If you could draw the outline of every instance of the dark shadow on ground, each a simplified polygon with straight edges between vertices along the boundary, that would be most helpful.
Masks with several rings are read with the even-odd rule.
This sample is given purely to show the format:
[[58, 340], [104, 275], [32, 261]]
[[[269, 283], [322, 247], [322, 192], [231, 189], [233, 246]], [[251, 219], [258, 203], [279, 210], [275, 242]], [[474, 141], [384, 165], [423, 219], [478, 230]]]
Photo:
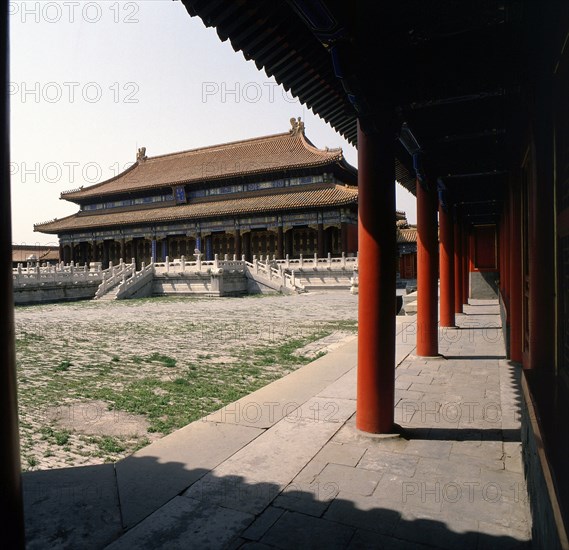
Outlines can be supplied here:
[[403, 427], [401, 431], [403, 437], [408, 440], [453, 441], [496, 441], [521, 442], [520, 429], [503, 429], [499, 428], [493, 429], [459, 428], [435, 428], [431, 427], [417, 428], [407, 428]]
[[[469, 528], [454, 530], [437, 518], [437, 513], [410, 506], [402, 490], [400, 497], [376, 495], [365, 497], [339, 491], [340, 480], [322, 485], [308, 483], [307, 488], [291, 485], [287, 488], [271, 483], [256, 483], [239, 476], [215, 477], [205, 469], [186, 470], [181, 463], [159, 463], [154, 457], [130, 458], [147, 462], [137, 467], [154, 474], [140, 482], [140, 490], [134, 499], [124, 501], [118, 491], [113, 464], [27, 473], [23, 475], [28, 548], [99, 549], [109, 546], [113, 549], [200, 549], [273, 548], [292, 549], [325, 548], [454, 549], [529, 548], [530, 544], [511, 536], [481, 533]], [[152, 499], [155, 488], [162, 480], [185, 475], [196, 480], [189, 488], [171, 496], [152, 514], [129, 530], [123, 528], [120, 512], [140, 499]]]
[[[498, 313], [486, 313], [468, 312], [464, 312], [456, 315], [475, 316], [491, 316], [496, 317], [500, 314]], [[485, 305], [477, 306], [479, 305], [474, 305], [470, 304], [469, 307], [486, 307]], [[492, 306], [496, 306], [499, 304], [492, 304]]]
[[448, 330], [449, 328], [454, 331], [455, 330], [461, 331], [470, 330], [474, 330], [497, 329], [503, 329], [501, 324], [496, 325], [492, 324], [490, 325], [475, 325], [465, 326], [445, 327], [441, 327], [440, 330]]
[[443, 359], [452, 360], [502, 360], [506, 359], [506, 355], [466, 355], [462, 356], [458, 355], [442, 355]]

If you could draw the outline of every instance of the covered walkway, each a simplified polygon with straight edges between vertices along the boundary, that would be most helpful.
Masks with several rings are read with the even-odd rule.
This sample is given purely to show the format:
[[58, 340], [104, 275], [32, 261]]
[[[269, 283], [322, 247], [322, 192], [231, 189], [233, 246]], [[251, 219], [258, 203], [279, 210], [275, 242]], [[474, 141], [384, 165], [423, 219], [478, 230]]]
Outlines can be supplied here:
[[176, 432], [114, 465], [24, 473], [28, 547], [82, 547], [137, 548], [423, 548], [529, 548], [530, 528], [529, 509], [521, 462], [519, 368], [506, 361], [497, 302], [481, 301], [464, 306], [464, 314], [457, 315], [457, 328], [440, 331], [439, 348], [444, 355], [433, 360], [415, 356], [415, 318], [397, 317], [395, 421], [402, 427], [402, 436], [375, 436], [355, 429], [357, 340], [353, 341], [280, 380], [207, 417]]

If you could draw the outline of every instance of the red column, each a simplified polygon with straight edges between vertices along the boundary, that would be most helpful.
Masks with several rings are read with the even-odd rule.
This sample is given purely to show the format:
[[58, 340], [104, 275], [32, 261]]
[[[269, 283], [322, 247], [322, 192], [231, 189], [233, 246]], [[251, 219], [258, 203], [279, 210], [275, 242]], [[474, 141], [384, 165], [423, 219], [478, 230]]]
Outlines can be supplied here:
[[282, 224], [277, 227], [277, 259], [283, 259], [284, 257], [284, 245], [283, 228]]
[[396, 280], [395, 188], [394, 155], [394, 133], [388, 126], [382, 134], [365, 135], [358, 125], [358, 182], [359, 264], [358, 268], [359, 284], [359, 307], [357, 399], [356, 427], [366, 432], [377, 433], [391, 433], [394, 429], [395, 336]]
[[440, 326], [445, 327], [455, 327], [454, 286], [454, 240], [453, 225], [452, 218], [439, 203], [439, 212], [440, 254], [439, 258], [440, 272]]
[[519, 186], [511, 189], [511, 205], [510, 228], [511, 240], [509, 252], [510, 256], [510, 282], [509, 286], [510, 290], [509, 316], [510, 322], [510, 360], [522, 363], [522, 308], [523, 274], [521, 261], [522, 257], [521, 220], [521, 203]]
[[510, 249], [512, 245], [512, 240], [510, 236], [510, 209], [509, 200], [506, 203], [506, 214], [504, 217], [504, 245], [498, 249], [498, 254], [504, 257], [504, 272], [500, 274], [500, 281], [504, 278], [504, 288], [506, 303], [510, 303], [510, 263], [512, 259], [510, 253]]
[[462, 248], [463, 252], [463, 272], [462, 295], [462, 304], [468, 304], [469, 292], [469, 279], [470, 265], [469, 263], [470, 251], [469, 231], [465, 222], [462, 226], [462, 230], [463, 242]]
[[237, 258], [237, 260], [241, 260], [242, 252], [242, 245], [240, 228], [236, 228], [235, 231], [234, 242], [234, 246], [235, 254]]
[[454, 224], [454, 309], [455, 313], [463, 313], [462, 288], [462, 253], [460, 224], [458, 218]]
[[[498, 259], [498, 268], [500, 276], [499, 285], [499, 290], [503, 297], [505, 296], [505, 277], [502, 276], [505, 272], [505, 262], [503, 254], [499, 254]], [[497, 229], [498, 241], [499, 250], [505, 250], [504, 234], [505, 235], [504, 227], [505, 229], [505, 213], [503, 213], [500, 220], [499, 225]]]
[[530, 361], [529, 368], [539, 370], [546, 378], [549, 385], [555, 364], [555, 348], [554, 344], [555, 328], [554, 318], [555, 304], [555, 289], [553, 239], [554, 232], [553, 225], [554, 214], [553, 185], [549, 171], [542, 176], [538, 171], [538, 179], [530, 182], [529, 198], [530, 206], [529, 235], [529, 263], [530, 283], [528, 292], [529, 306], [529, 343]]
[[346, 254], [349, 252], [348, 247], [348, 230], [347, 223], [345, 222], [341, 222], [341, 238], [340, 236], [341, 244], [341, 251], [345, 253]]
[[317, 230], [317, 245], [318, 257], [322, 259], [325, 255], [324, 229], [323, 223], [318, 223]]
[[437, 275], [438, 261], [437, 214], [437, 197], [433, 190], [427, 191], [423, 188], [421, 183], [417, 181], [417, 255], [418, 263], [417, 284], [418, 288], [417, 311], [417, 356], [438, 356], [437, 303], [437, 287], [438, 279]]

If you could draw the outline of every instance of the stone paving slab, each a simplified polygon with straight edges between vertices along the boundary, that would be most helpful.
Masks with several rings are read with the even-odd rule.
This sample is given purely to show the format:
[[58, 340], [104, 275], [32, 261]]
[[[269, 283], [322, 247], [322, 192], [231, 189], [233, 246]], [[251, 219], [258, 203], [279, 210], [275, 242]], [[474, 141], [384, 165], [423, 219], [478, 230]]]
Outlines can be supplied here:
[[354, 534], [354, 530], [347, 526], [333, 523], [299, 513], [286, 511], [276, 523], [260, 541], [275, 547], [286, 550], [309, 549], [342, 549], [346, 547]]
[[356, 495], [348, 492], [340, 492], [331, 504], [323, 518], [332, 522], [336, 522], [356, 528], [364, 529], [387, 535], [391, 535], [394, 531], [400, 518], [400, 511], [402, 510], [401, 499], [397, 500], [380, 499], [373, 496]]
[[29, 472], [23, 474], [24, 513], [27, 520], [27, 530], [26, 534], [28, 550], [43, 550], [47, 548], [101, 548], [122, 534], [121, 517], [114, 469], [112, 464], [58, 469], [48, 471]]
[[355, 350], [357, 346], [357, 340], [354, 335], [349, 342], [339, 348], [333, 353], [320, 358], [276, 381], [221, 409], [205, 417], [206, 421], [236, 424], [261, 428], [270, 428], [302, 404], [356, 367], [357, 361]]
[[262, 429], [236, 425], [196, 421], [146, 447], [115, 465], [123, 522], [125, 527], [131, 527], [176, 496], [219, 464], [263, 433]]
[[[185, 496], [219, 504], [224, 506], [254, 514], [258, 514], [287, 486], [355, 411], [355, 402], [351, 400], [335, 400], [332, 408], [328, 407], [330, 402], [323, 399], [313, 398], [294, 411], [291, 415], [285, 418], [194, 484], [183, 494]], [[294, 447], [290, 448], [290, 442], [294, 442]], [[248, 489], [254, 487], [253, 492]]]
[[358, 529], [347, 548], [350, 550], [367, 550], [371, 548], [379, 550], [432, 550], [433, 546], [427, 546], [417, 543], [386, 536], [363, 529]]
[[188, 498], [176, 497], [151, 515], [147, 520], [130, 530], [122, 537], [108, 547], [109, 550], [131, 550], [135, 548], [142, 548], [156, 550], [185, 550], [192, 548], [207, 550], [217, 550], [226, 546], [238, 537], [239, 533], [255, 519], [249, 514], [229, 509]]
[[339, 491], [347, 491], [357, 494], [367, 496], [373, 494], [378, 484], [382, 477], [382, 473], [362, 468], [357, 468], [345, 465], [337, 464], [328, 464], [316, 478], [316, 482], [323, 486], [330, 485], [334, 486]]
[[264, 510], [255, 520], [242, 534], [243, 538], [253, 541], [258, 541], [274, 524], [282, 515], [285, 511], [283, 509], [270, 506]]

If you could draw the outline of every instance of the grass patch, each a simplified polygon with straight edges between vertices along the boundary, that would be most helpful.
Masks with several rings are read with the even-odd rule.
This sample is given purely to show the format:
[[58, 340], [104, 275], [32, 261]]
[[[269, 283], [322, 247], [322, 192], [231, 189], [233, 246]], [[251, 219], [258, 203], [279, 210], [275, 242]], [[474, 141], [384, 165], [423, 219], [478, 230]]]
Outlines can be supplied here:
[[72, 364], [71, 362], [67, 360], [63, 360], [56, 366], [53, 369], [54, 372], [63, 372], [68, 371]]
[[54, 429], [51, 427], [42, 427], [40, 430], [42, 440], [57, 444], [57, 445], [62, 446], [66, 445], [69, 441], [71, 433], [67, 430], [63, 430], [59, 431]]
[[161, 354], [157, 352], [155, 352], [143, 359], [147, 362], [157, 362], [161, 363], [165, 366], [171, 368], [175, 367], [177, 362], [176, 359], [166, 355]]
[[[221, 364], [203, 364], [189, 363], [179, 376], [172, 380], [163, 380], [149, 376], [132, 381], [119, 391], [109, 388], [94, 388], [90, 397], [108, 402], [112, 408], [144, 416], [149, 420], [149, 432], [169, 433], [222, 407], [275, 380], [283, 374], [283, 369], [287, 372], [314, 359], [300, 356], [294, 353], [307, 344], [325, 336], [329, 332], [320, 332], [304, 338], [295, 339], [279, 344], [256, 349], [250, 354], [243, 353], [235, 363]], [[165, 356], [155, 353], [144, 360], [161, 361]]]
[[103, 451], [107, 453], [120, 453], [125, 450], [125, 446], [115, 438], [110, 436], [104, 436], [99, 439], [97, 443], [99, 448]]
[[302, 365], [314, 360], [314, 357], [304, 357], [295, 353], [304, 346], [319, 339], [329, 335], [331, 331], [322, 331], [309, 337], [293, 339], [279, 345], [273, 346], [268, 346], [254, 350], [251, 360], [254, 366], [271, 366], [275, 365], [284, 366]]

